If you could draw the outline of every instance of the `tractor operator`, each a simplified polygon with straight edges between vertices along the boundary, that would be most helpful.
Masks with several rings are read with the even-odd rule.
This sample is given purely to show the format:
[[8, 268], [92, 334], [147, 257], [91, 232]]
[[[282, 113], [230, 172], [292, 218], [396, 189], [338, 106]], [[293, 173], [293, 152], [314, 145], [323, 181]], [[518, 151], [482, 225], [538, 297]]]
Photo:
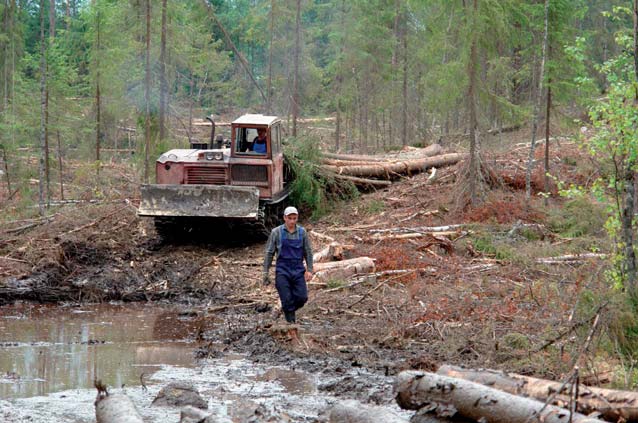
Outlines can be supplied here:
[[[277, 254], [275, 280], [275, 285], [279, 295], [285, 318], [288, 323], [296, 323], [295, 312], [304, 306], [308, 299], [307, 287], [306, 283], [313, 277], [313, 254], [309, 238], [305, 229], [297, 224], [298, 212], [295, 207], [287, 207], [284, 211], [284, 224], [279, 226], [272, 230], [267, 243], [263, 267], [263, 281], [264, 285], [270, 284], [269, 271], [275, 251]], [[303, 262], [305, 258], [306, 267]]]
[[266, 139], [267, 141], [266, 133], [266, 129], [260, 128], [258, 131], [258, 135], [253, 140], [251, 146], [251, 150], [256, 153], [263, 154], [267, 154], [267, 148]]

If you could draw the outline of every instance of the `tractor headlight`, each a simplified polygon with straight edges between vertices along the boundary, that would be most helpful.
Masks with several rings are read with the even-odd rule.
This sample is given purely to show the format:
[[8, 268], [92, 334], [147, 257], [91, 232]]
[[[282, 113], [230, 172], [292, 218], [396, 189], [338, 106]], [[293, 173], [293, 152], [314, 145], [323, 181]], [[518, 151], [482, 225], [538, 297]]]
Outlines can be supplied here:
[[214, 152], [206, 152], [205, 155], [205, 159], [211, 161], [215, 159], [215, 155]]
[[216, 152], [215, 151], [213, 155], [214, 160], [215, 160], [219, 161], [223, 159], [223, 153], [220, 151]]

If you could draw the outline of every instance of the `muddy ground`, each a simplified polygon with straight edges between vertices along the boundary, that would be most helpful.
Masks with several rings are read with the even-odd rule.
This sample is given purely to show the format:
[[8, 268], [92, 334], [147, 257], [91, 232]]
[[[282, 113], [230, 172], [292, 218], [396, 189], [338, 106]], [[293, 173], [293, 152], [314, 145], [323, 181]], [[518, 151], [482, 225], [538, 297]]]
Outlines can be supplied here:
[[[136, 217], [137, 198], [133, 186], [127, 195], [100, 202], [63, 205], [48, 219], [15, 220], [4, 224], [0, 234], [0, 305], [20, 301], [60, 302], [157, 301], [203, 306], [205, 311], [198, 312], [197, 355], [214, 359], [232, 351], [245, 354], [256, 363], [292, 367], [311, 373], [328, 372], [334, 382], [321, 388], [331, 395], [382, 404], [392, 403], [392, 390], [372, 377], [352, 377], [351, 369], [360, 368], [385, 378], [405, 369], [433, 370], [443, 363], [502, 369], [557, 380], [570, 370], [570, 358], [578, 352], [597, 304], [583, 301], [583, 293], [603, 293], [602, 264], [596, 258], [560, 264], [542, 264], [537, 259], [608, 249], [602, 229], [604, 217], [594, 205], [585, 210], [556, 195], [556, 186], [552, 184], [548, 207], [535, 195], [529, 208], [524, 205], [524, 169], [527, 150], [524, 144], [486, 158], [486, 184], [492, 184], [481, 207], [463, 207], [465, 163], [437, 170], [435, 179], [424, 173], [399, 180], [386, 189], [362, 194], [360, 198], [336, 206], [331, 213], [315, 220], [302, 214], [302, 224], [311, 232], [315, 251], [328, 244], [327, 236], [352, 247], [347, 257], [369, 256], [376, 260], [378, 278], [350, 286], [351, 281], [311, 282], [309, 302], [299, 314], [298, 338], [277, 329], [282, 320], [275, 289], [260, 285], [264, 241], [243, 241], [241, 235], [221, 236], [169, 245], [158, 239], [151, 221]], [[565, 139], [553, 148], [552, 165], [557, 178], [573, 182], [587, 181], [593, 172], [574, 142]], [[619, 383], [613, 376], [614, 360], [600, 352], [588, 355], [582, 371], [582, 379], [594, 384]], [[383, 236], [391, 227], [409, 233], [419, 232], [415, 228], [464, 224], [444, 234], [401, 239]], [[542, 189], [541, 172], [534, 176], [535, 193]]]

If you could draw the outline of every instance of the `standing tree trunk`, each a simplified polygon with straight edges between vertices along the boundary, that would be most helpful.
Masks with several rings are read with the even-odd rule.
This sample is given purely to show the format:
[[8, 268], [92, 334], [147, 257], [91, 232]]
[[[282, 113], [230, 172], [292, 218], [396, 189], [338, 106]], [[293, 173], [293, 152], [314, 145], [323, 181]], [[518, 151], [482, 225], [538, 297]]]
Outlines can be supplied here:
[[49, 0], [50, 4], [49, 19], [49, 32], [50, 42], [51, 40], [52, 42], [56, 35], [55, 31], [56, 21], [56, 4], [55, 0]]
[[545, 144], [544, 171], [544, 192], [546, 193], [545, 200], [545, 205], [548, 206], [549, 190], [549, 153], [550, 131], [550, 123], [551, 101], [551, 77], [548, 80], [547, 92], [546, 107]]
[[[470, 117], [470, 152], [469, 175], [469, 191], [471, 204], [475, 206], [478, 202], [479, 168], [479, 163], [480, 159], [478, 150], [477, 133], [477, 117], [475, 92], [477, 83], [476, 76], [478, 62], [477, 43], [477, 36], [472, 24], [470, 29], [472, 38], [470, 48], [470, 56], [467, 69], [468, 73], [468, 93], [467, 98]], [[473, 22], [477, 19], [478, 7], [478, 0], [473, 0], [473, 14], [472, 19], [468, 22]]]
[[66, 8], [65, 7], [66, 15], [66, 22], [65, 24], [67, 32], [70, 28], [71, 20], [71, 13], [70, 0], [66, 0], [66, 4], [65, 2]]
[[[49, 109], [49, 100], [50, 96], [48, 83], [47, 85], [46, 90], [46, 104], [45, 127], [45, 168], [46, 190], [46, 196], [47, 208], [49, 208], [51, 195], [50, 182], [51, 178], [50, 173], [50, 156], [49, 133], [50, 122]], [[55, 0], [49, 0], [49, 38], [48, 42], [50, 46], [53, 44], [55, 37], [56, 13], [55, 4]], [[48, 62], [47, 64], [47, 74], [48, 72]]]
[[536, 133], [538, 125], [538, 121], [540, 106], [542, 99], [542, 91], [547, 47], [548, 43], [549, 21], [549, 0], [545, 0], [545, 15], [544, 38], [542, 48], [540, 71], [538, 78], [538, 87], [534, 101], [533, 109], [531, 137], [530, 150], [528, 158], [528, 163], [526, 171], [526, 199], [528, 203], [531, 196], [531, 180], [534, 163], [534, 156], [536, 140]]
[[59, 175], [60, 197], [61, 200], [65, 200], [64, 196], [63, 173], [63, 167], [62, 152], [60, 134], [59, 129], [57, 132], [57, 143], [58, 157]]
[[292, 117], [293, 123], [292, 134], [293, 138], [297, 136], [297, 120], [299, 113], [299, 76], [300, 42], [300, 24], [301, 4], [301, 0], [296, 0], [296, 13], [295, 36], [294, 63], [293, 95], [292, 102]]
[[100, 72], [101, 37], [100, 28], [100, 10], [96, 0], [94, 4], [97, 8], [96, 13], [96, 53], [95, 57], [96, 67], [96, 87], [95, 96], [96, 118], [96, 172], [98, 176], [100, 171], [101, 139], [101, 111]]
[[271, 0], [270, 20], [269, 49], [268, 73], [267, 90], [267, 112], [272, 115], [272, 74], [273, 52], [274, 27], [275, 5], [275, 0]]
[[159, 116], [159, 137], [160, 141], [164, 140], [166, 136], [167, 106], [168, 85], [166, 75], [166, 39], [167, 25], [166, 20], [167, 16], [167, 0], [162, 0], [161, 25], [160, 55], [159, 62], [160, 93]]
[[0, 145], [0, 149], [2, 149], [2, 156], [4, 167], [5, 176], [7, 188], [8, 196], [7, 198], [10, 199], [12, 195], [12, 192], [10, 176], [9, 172], [8, 161], [6, 151], [4, 147]]
[[404, 15], [402, 26], [403, 61], [403, 96], [402, 119], [402, 145], [407, 147], [408, 141], [408, 104], [407, 98], [408, 96], [407, 84], [408, 64], [408, 52], [407, 29], [407, 17]]
[[149, 162], [151, 143], [151, 131], [150, 98], [151, 73], [150, 62], [150, 36], [151, 14], [151, 0], [146, 0], [146, 31], [145, 42], [146, 46], [145, 57], [145, 89], [144, 93], [145, 99], [145, 149], [144, 172], [144, 182], [149, 183]]
[[41, 76], [40, 80], [41, 102], [40, 137], [39, 175], [39, 212], [42, 217], [45, 213], [44, 205], [45, 201], [45, 161], [46, 139], [46, 116], [47, 112], [46, 93], [47, 80], [46, 75], [47, 63], [46, 59], [45, 32], [44, 27], [45, 19], [44, 14], [45, 7], [44, 0], [40, 0], [40, 52], [41, 56], [40, 63], [40, 68]]
[[[629, 291], [630, 296], [634, 298], [638, 298], [637, 286], [637, 277], [636, 258], [634, 248], [633, 234], [634, 204], [635, 194], [634, 175], [635, 159], [630, 156], [627, 160], [624, 172], [624, 184], [625, 196], [621, 219], [622, 231], [622, 238], [624, 246], [624, 267], [626, 282], [625, 288]], [[634, 59], [634, 70], [636, 82], [638, 81], [638, 0], [633, 0], [633, 29], [634, 43], [633, 47]], [[635, 87], [635, 94], [633, 107], [638, 107], [638, 87]]]

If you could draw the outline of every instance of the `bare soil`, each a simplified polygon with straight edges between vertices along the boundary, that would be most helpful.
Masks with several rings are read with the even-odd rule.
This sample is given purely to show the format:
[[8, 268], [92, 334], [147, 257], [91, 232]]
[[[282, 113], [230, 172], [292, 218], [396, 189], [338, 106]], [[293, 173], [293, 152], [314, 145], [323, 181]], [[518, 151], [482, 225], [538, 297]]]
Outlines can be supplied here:
[[[61, 207], [50, 220], [7, 221], [0, 233], [0, 305], [19, 300], [51, 302], [158, 301], [206, 305], [209, 311], [200, 315], [199, 356], [215, 357], [232, 350], [247, 353], [255, 362], [292, 365], [308, 372], [347, 373], [337, 382], [321, 387], [333, 395], [355, 397], [365, 391], [365, 402], [388, 402], [392, 394], [385, 388], [376, 399], [366, 381], [357, 380], [343, 370], [362, 367], [390, 377], [403, 369], [435, 369], [442, 363], [502, 369], [551, 379], [560, 379], [587, 334], [593, 306], [582, 301], [583, 292], [604, 293], [601, 263], [595, 259], [562, 265], [547, 265], [535, 262], [540, 257], [607, 249], [601, 227], [589, 227], [589, 233], [570, 237], [551, 226], [567, 201], [556, 196], [557, 188], [552, 182], [548, 207], [537, 194], [528, 207], [524, 200], [524, 172], [527, 149], [515, 147], [504, 153], [484, 158], [487, 185], [483, 203], [475, 208], [464, 206], [464, 164], [438, 170], [434, 180], [423, 174], [398, 181], [391, 186], [337, 206], [330, 214], [319, 219], [301, 221], [307, 229], [354, 246], [349, 257], [368, 256], [376, 259], [377, 271], [412, 270], [403, 274], [388, 272], [375, 280], [348, 287], [349, 280], [310, 285], [310, 301], [299, 313], [298, 337], [276, 330], [282, 320], [275, 288], [260, 285], [264, 242], [242, 242], [239, 234], [177, 245], [160, 242], [150, 221], [136, 217], [136, 194], [129, 184], [130, 195], [99, 204], [74, 204]], [[552, 145], [552, 173], [569, 182], [587, 182], [591, 176], [584, 156], [572, 142], [563, 140], [560, 146]], [[407, 239], [376, 239], [375, 233], [392, 228], [405, 228], [404, 232], [415, 232], [414, 228], [465, 223], [462, 228], [446, 234]], [[603, 384], [611, 381], [599, 366], [601, 358], [591, 355], [581, 377], [590, 383]], [[535, 195], [544, 187], [540, 170], [534, 176]], [[326, 238], [311, 236], [316, 251], [327, 244]]]

